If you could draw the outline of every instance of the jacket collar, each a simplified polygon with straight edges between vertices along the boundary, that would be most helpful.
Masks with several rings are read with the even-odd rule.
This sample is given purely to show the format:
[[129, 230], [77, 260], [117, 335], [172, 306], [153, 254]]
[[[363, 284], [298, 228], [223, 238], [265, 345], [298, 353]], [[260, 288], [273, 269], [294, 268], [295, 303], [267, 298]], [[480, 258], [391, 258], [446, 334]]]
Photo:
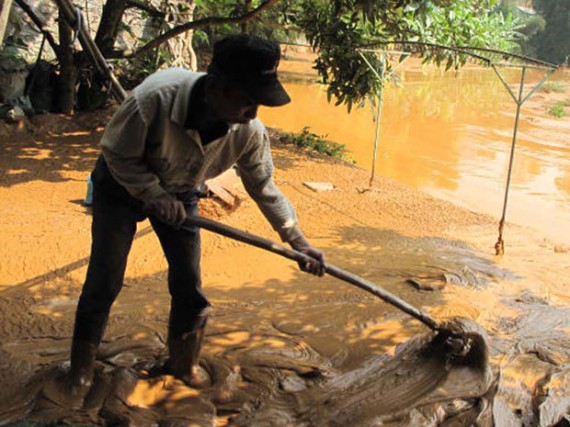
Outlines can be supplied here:
[[207, 74], [202, 72], [200, 73], [193, 73], [181, 83], [175, 98], [170, 117], [172, 121], [184, 128], [189, 113], [190, 95], [193, 87], [198, 79]]

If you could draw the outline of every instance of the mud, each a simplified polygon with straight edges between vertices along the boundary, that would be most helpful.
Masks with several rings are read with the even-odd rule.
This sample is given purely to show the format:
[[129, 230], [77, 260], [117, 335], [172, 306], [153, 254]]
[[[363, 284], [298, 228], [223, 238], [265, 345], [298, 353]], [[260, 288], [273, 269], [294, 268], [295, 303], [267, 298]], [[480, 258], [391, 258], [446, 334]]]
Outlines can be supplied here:
[[[396, 348], [395, 356], [381, 355], [370, 359], [359, 368], [325, 379], [301, 390], [283, 390], [270, 400], [257, 407], [244, 411], [237, 420], [237, 425], [246, 425], [361, 426], [412, 423], [412, 417], [417, 413], [423, 414], [427, 422], [437, 412], [438, 422], [451, 419], [473, 408], [492, 385], [493, 375], [488, 364], [485, 332], [473, 321], [463, 321], [468, 327], [461, 331], [463, 336], [469, 334], [479, 341], [471, 347], [469, 352], [461, 357], [453, 358], [445, 335], [416, 337]], [[471, 421], [483, 417], [479, 410]]]
[[[297, 207], [306, 236], [335, 264], [377, 283], [442, 321], [462, 317], [474, 341], [470, 353], [450, 359], [455, 343], [439, 338], [418, 322], [363, 291], [330, 277], [319, 279], [297, 271], [297, 264], [209, 233], [203, 232], [203, 286], [214, 308], [205, 339], [202, 366], [211, 378], [208, 387], [195, 391], [172, 377], [150, 375], [164, 358], [169, 299], [166, 284], [166, 267], [158, 242], [145, 222], [139, 225], [123, 289], [116, 303], [98, 356], [96, 381], [84, 399], [69, 399], [61, 390], [68, 362], [73, 316], [88, 259], [90, 215], [80, 203], [85, 191], [85, 178], [94, 161], [101, 130], [89, 126], [105, 119], [78, 115], [72, 123], [53, 116], [42, 119], [35, 133], [5, 133], [0, 147], [0, 379], [0, 425], [43, 426], [58, 422], [79, 425], [179, 426], [184, 425], [290, 425], [485, 426], [556, 425], [568, 416], [569, 374], [570, 255], [532, 231], [511, 225], [506, 257], [492, 257], [496, 231], [495, 220], [419, 193], [390, 180], [379, 180], [378, 191], [358, 192], [369, 181], [366, 171], [275, 145], [276, 182]], [[201, 214], [275, 240], [275, 235], [242, 190], [235, 190], [242, 203], [230, 214], [213, 200], [202, 201]], [[303, 181], [334, 181], [335, 191], [316, 194], [302, 185]], [[475, 350], [487, 347], [487, 354]]]
[[[231, 425], [362, 425], [399, 425], [416, 422], [420, 413], [422, 418], [449, 422], [455, 419], [475, 421], [487, 420], [480, 425], [489, 425], [489, 404], [482, 410], [482, 402], [493, 384], [494, 375], [489, 367], [485, 332], [474, 322], [465, 320], [460, 334], [474, 336], [477, 341], [464, 356], [452, 358], [446, 335], [425, 333], [397, 346], [394, 355], [384, 354], [372, 357], [357, 368], [341, 373], [332, 362], [306, 343], [283, 336], [261, 336], [263, 340], [284, 345], [277, 349], [242, 349], [229, 345], [223, 358], [208, 353], [201, 364], [211, 377], [211, 384], [201, 391], [193, 390], [171, 376], [149, 377], [147, 367], [154, 361], [159, 362], [163, 346], [156, 342], [140, 342], [135, 345], [116, 342], [99, 352], [96, 378], [92, 387], [82, 396], [71, 397], [65, 386], [66, 364], [54, 365], [34, 375], [28, 385], [7, 403], [13, 410], [2, 413], [4, 422], [22, 419], [61, 420], [101, 424], [156, 425], [214, 425], [219, 414], [237, 414], [228, 418]], [[33, 347], [46, 349], [46, 343], [36, 343]], [[13, 352], [22, 352], [25, 348], [21, 347]]]

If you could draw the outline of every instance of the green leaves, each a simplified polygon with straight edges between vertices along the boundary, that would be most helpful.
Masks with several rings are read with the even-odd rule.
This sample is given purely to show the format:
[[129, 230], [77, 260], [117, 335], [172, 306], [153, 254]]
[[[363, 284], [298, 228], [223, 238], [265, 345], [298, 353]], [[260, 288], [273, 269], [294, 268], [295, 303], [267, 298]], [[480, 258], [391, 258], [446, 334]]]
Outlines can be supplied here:
[[532, 4], [544, 19], [545, 23], [542, 29], [536, 27], [540, 27], [540, 22], [535, 21], [535, 34], [530, 40], [529, 47], [536, 51], [536, 54], [539, 58], [553, 63], [560, 64], [565, 62], [570, 63], [570, 2], [567, 0], [534, 0]]
[[315, 151], [333, 157], [343, 159], [345, 158], [345, 145], [341, 144], [325, 139], [327, 135], [321, 136], [310, 131], [310, 127], [305, 126], [300, 133], [281, 133], [279, 139], [281, 143], [292, 144], [297, 147]]
[[[388, 42], [392, 40], [406, 40], [457, 47], [468, 46], [508, 50], [515, 46], [514, 40], [519, 36], [515, 29], [516, 21], [509, 17], [505, 19], [501, 13], [493, 12], [494, 0], [465, 0], [461, 1], [441, 0], [380, 0], [374, 1], [354, 0], [318, 1], [302, 0], [304, 16], [296, 22], [319, 53], [315, 67], [328, 87], [328, 98], [339, 104], [345, 104], [350, 112], [353, 105], [362, 103], [370, 96], [382, 89], [383, 84], [358, 54], [357, 49], [373, 42]], [[445, 50], [423, 45], [403, 45], [408, 52], [423, 56], [424, 61], [442, 65], [447, 69], [461, 67], [469, 58], [457, 50]], [[378, 58], [369, 55], [374, 68], [379, 68]]]
[[409, 4], [404, 8], [404, 12], [411, 13], [409, 12], [414, 12], [418, 10], [420, 6], [420, 3], [418, 2], [414, 2], [410, 4]]

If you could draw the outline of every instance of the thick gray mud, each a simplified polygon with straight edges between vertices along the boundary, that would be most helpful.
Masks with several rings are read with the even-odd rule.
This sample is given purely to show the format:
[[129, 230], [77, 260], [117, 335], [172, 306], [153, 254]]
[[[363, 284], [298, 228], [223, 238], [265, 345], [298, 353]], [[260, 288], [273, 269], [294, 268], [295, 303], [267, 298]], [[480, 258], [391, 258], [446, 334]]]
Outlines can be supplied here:
[[[65, 391], [65, 366], [51, 367], [36, 375], [26, 388], [6, 402], [13, 410], [2, 413], [4, 423], [24, 418], [46, 421], [64, 419], [68, 422], [143, 426], [214, 425], [217, 415], [229, 413], [228, 424], [239, 426], [285, 426], [289, 425], [318, 426], [418, 425], [421, 419], [441, 422], [459, 419], [491, 426], [489, 408], [484, 396], [492, 386], [494, 377], [488, 363], [485, 333], [475, 322], [464, 320], [468, 324], [469, 334], [477, 337], [468, 354], [453, 358], [445, 336], [426, 333], [399, 345], [394, 356], [380, 355], [372, 358], [358, 368], [342, 373], [336, 372], [326, 360], [308, 346], [270, 351], [229, 349], [235, 353], [231, 364], [225, 359], [208, 356], [202, 363], [212, 379], [210, 386], [201, 391], [192, 390], [170, 377], [151, 378], [144, 373], [149, 361], [141, 360], [154, 352], [160, 360], [160, 348], [149, 342], [130, 347], [117, 345], [100, 353], [95, 382], [85, 396], [70, 397]], [[140, 370], [117, 366], [119, 358]], [[276, 337], [261, 337], [272, 341]]]
[[515, 316], [503, 319], [496, 325], [496, 332], [509, 338], [497, 342], [495, 351], [501, 354], [497, 368], [500, 375], [496, 400], [496, 405], [503, 405], [507, 410], [500, 414], [498, 425], [513, 426], [566, 426], [570, 417], [570, 375], [568, 362], [570, 361], [570, 340], [568, 336], [570, 325], [570, 310], [553, 306], [546, 300], [524, 292], [514, 300], [509, 300], [507, 304], [515, 309]]
[[480, 401], [492, 386], [493, 375], [488, 364], [486, 334], [478, 324], [461, 318], [462, 327], [461, 336], [472, 341], [466, 354], [455, 357], [448, 343], [449, 335], [441, 333], [436, 336], [416, 337], [398, 347], [394, 357], [383, 355], [371, 359], [357, 369], [326, 379], [319, 380], [309, 388], [298, 390], [282, 389], [258, 407], [250, 407], [237, 418], [236, 425], [280, 426], [294, 425], [305, 426], [330, 426], [413, 425], [419, 421], [419, 416], [423, 417], [425, 422], [449, 422], [456, 417], [472, 423], [480, 422], [484, 425], [491, 425], [488, 411], [476, 410], [483, 406]]
[[[0, 426], [26, 420], [27, 425], [49, 425], [49, 421], [64, 420], [72, 425], [199, 426], [229, 425], [242, 426], [466, 426], [557, 425], [568, 414], [570, 377], [568, 368], [570, 313], [528, 292], [498, 303], [510, 314], [494, 313], [486, 331], [478, 322], [463, 317], [480, 317], [493, 284], [505, 278], [517, 280], [511, 273], [476, 255], [467, 246], [441, 239], [410, 239], [394, 233], [384, 233], [382, 250], [360, 254], [369, 279], [382, 278], [386, 287], [418, 305], [435, 307], [448, 331], [455, 331], [457, 336], [470, 338], [464, 354], [447, 332], [436, 334], [370, 295], [330, 278], [320, 282], [298, 273], [304, 283], [303, 292], [296, 282], [273, 280], [264, 284], [264, 293], [254, 286], [225, 293], [213, 292], [214, 312], [207, 334], [201, 363], [211, 379], [206, 388], [197, 391], [169, 376], [151, 376], [152, 368], [164, 361], [167, 311], [163, 308], [153, 316], [141, 318], [141, 291], [151, 280], [127, 286], [98, 355], [96, 381], [84, 396], [70, 398], [64, 389], [70, 338], [60, 334], [57, 321], [40, 325], [40, 329], [49, 332], [35, 338], [5, 340], [1, 347], [0, 375], [11, 388], [1, 390]], [[8, 314], [22, 309], [29, 299], [20, 299], [15, 291], [0, 300], [10, 330], [25, 327]], [[69, 329], [75, 301], [57, 301], [61, 318], [67, 319], [63, 326]], [[168, 306], [165, 293], [150, 293], [157, 307]], [[472, 298], [473, 292], [482, 295], [478, 310], [460, 300]], [[419, 292], [409, 281], [439, 285]], [[374, 257], [386, 260], [381, 266], [373, 263]]]

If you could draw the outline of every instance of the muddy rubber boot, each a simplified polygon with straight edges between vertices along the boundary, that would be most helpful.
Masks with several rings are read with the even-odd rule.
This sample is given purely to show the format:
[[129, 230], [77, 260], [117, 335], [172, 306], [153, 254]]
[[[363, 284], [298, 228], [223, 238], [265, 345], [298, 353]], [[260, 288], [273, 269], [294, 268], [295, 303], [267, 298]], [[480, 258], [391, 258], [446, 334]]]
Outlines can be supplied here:
[[93, 382], [95, 362], [98, 346], [87, 341], [74, 339], [72, 343], [71, 352], [71, 364], [68, 378], [72, 389], [80, 390], [90, 388]]
[[179, 338], [168, 338], [169, 358], [166, 363], [164, 368], [166, 373], [170, 374], [186, 383], [189, 386], [197, 389], [205, 387], [210, 381], [208, 374], [198, 365], [200, 351], [205, 333], [205, 328], [201, 328], [195, 331], [186, 333]]
[[85, 399], [91, 388], [93, 382], [95, 357], [97, 349], [97, 346], [86, 341], [82, 341], [73, 339], [71, 350], [71, 366], [68, 372], [57, 372], [47, 381], [42, 391], [43, 395], [51, 401], [56, 403], [65, 408], [81, 409], [85, 403]]

